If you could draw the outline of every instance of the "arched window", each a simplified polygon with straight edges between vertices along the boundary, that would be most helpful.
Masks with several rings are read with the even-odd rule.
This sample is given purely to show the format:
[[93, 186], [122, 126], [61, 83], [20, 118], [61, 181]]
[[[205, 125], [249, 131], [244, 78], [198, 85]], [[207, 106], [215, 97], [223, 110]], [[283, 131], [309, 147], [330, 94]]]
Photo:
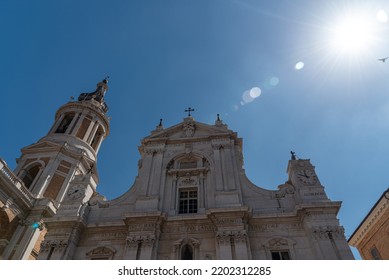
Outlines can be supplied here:
[[190, 244], [185, 244], [187, 245], [182, 246], [181, 251], [181, 260], [193, 260], [193, 250], [192, 246], [188, 245]]
[[37, 177], [41, 168], [41, 165], [39, 164], [35, 165], [34, 165], [23, 171], [25, 171], [25, 172], [22, 179], [25, 185], [25, 187], [29, 189], [32, 185], [32, 184]]
[[103, 127], [99, 127], [94, 136], [92, 140], [90, 145], [91, 145], [94, 150], [97, 150], [98, 148], [98, 146], [102, 137], [103, 137], [104, 132], [102, 128]]
[[65, 115], [62, 121], [56, 130], [55, 133], [65, 133], [67, 129], [71, 123], [75, 115], [74, 113], [70, 113]]
[[192, 238], [181, 238], [173, 243], [174, 247], [174, 251], [175, 259], [180, 260], [193, 260], [198, 259], [200, 242], [196, 239]]

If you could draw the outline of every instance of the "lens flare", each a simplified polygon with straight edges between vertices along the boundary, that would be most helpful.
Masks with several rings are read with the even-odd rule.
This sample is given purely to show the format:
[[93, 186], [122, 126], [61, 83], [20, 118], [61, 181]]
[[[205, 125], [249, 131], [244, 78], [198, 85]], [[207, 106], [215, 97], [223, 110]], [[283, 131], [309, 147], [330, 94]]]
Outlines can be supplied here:
[[258, 87], [253, 87], [250, 91], [250, 93], [249, 93], [251, 97], [255, 99], [256, 98], [258, 98], [261, 94], [261, 89]]
[[301, 62], [297, 62], [295, 65], [295, 69], [297, 70], [299, 70], [303, 69], [304, 65], [304, 63], [300, 61]]

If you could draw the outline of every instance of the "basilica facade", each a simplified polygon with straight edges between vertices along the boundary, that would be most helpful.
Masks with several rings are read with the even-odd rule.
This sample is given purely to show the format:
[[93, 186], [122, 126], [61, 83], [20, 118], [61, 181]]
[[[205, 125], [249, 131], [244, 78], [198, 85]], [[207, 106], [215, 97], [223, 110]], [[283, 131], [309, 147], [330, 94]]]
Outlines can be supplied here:
[[197, 122], [190, 114], [180, 123], [165, 129], [161, 122], [150, 135], [141, 140], [137, 178], [128, 191], [116, 199], [108, 200], [98, 192], [99, 179], [96, 162], [99, 149], [110, 130], [107, 105], [104, 99], [108, 86], [108, 80], [102, 80], [94, 92], [80, 94], [79, 98], [65, 104], [57, 110], [54, 123], [48, 134], [32, 145], [22, 148], [16, 169], [11, 171], [4, 160], [0, 160], [0, 259], [76, 260], [93, 259], [166, 260], [195, 259], [263, 259], [354, 259], [337, 216], [342, 202], [329, 200], [309, 159], [298, 159], [293, 155], [287, 164], [287, 181], [270, 190], [256, 186], [246, 176], [243, 166], [242, 139], [217, 116], [214, 125]]

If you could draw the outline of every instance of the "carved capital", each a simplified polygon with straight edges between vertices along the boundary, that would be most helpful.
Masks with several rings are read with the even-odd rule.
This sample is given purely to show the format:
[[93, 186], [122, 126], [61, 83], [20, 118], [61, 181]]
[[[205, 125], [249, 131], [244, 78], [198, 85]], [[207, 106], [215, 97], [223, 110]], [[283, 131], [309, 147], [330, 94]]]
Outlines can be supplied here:
[[315, 238], [319, 240], [322, 239], [343, 239], [345, 238], [344, 233], [344, 228], [341, 226], [333, 226], [327, 225], [329, 226], [318, 226], [313, 228], [312, 231]]
[[48, 252], [52, 248], [57, 251], [61, 251], [67, 247], [68, 243], [68, 241], [66, 240], [45, 240], [41, 243], [40, 247], [41, 252]]

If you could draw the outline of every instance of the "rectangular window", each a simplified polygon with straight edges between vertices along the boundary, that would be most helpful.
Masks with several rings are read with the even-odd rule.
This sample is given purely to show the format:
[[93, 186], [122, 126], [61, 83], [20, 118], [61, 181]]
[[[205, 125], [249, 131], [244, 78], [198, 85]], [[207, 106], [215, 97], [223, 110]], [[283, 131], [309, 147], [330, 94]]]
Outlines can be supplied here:
[[286, 251], [271, 251], [272, 260], [290, 260], [290, 256], [288, 251], [284, 250]]
[[197, 194], [197, 190], [191, 189], [183, 189], [179, 191], [179, 214], [197, 213], [197, 205], [198, 201]]

